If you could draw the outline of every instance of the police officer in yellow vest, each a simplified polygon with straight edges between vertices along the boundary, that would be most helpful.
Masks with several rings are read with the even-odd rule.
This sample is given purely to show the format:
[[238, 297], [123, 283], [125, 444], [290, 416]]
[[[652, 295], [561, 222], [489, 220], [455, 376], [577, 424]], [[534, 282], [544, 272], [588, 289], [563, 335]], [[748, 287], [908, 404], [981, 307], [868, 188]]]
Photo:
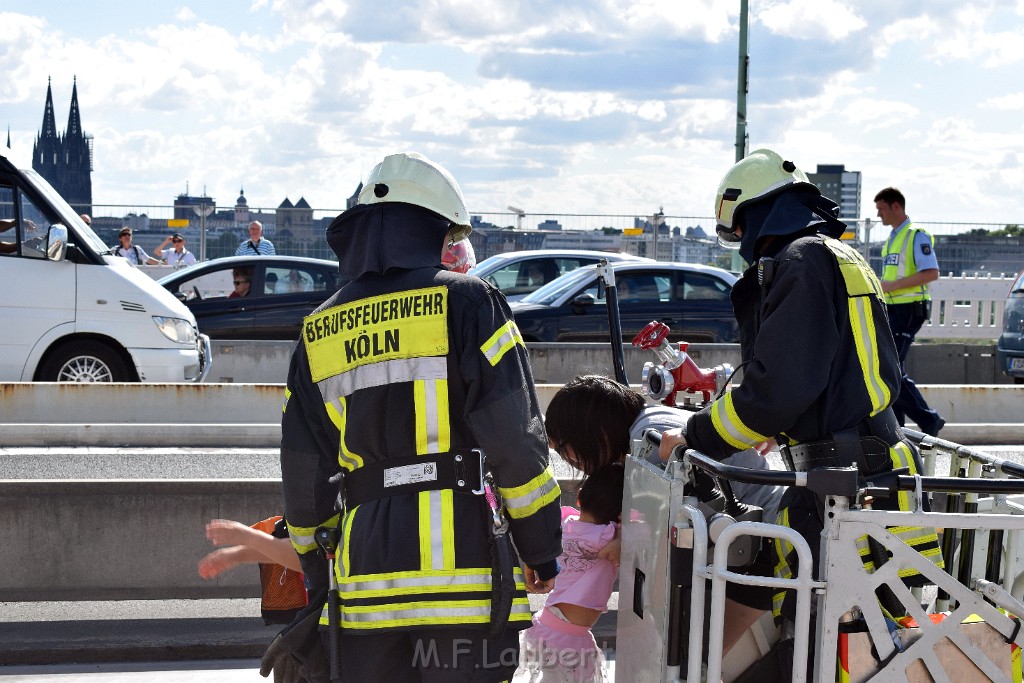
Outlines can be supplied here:
[[[899, 359], [886, 323], [880, 281], [860, 255], [838, 238], [847, 228], [838, 218], [838, 205], [823, 196], [799, 168], [770, 149], [758, 149], [734, 165], [721, 180], [716, 201], [717, 229], [721, 245], [736, 248], [751, 266], [734, 286], [731, 299], [740, 328], [744, 374], [741, 384], [690, 418], [684, 430], [665, 431], [659, 452], [664, 460], [681, 442], [719, 460], [753, 446], [763, 453], [777, 443], [788, 468], [804, 472], [818, 467], [855, 465], [864, 477], [904, 467], [913, 474], [921, 471], [920, 456], [903, 434], [890, 407], [900, 385]], [[799, 531], [807, 540], [817, 565], [822, 527], [822, 501], [806, 488], [792, 487], [782, 497], [778, 522]], [[890, 530], [941, 567], [942, 560], [935, 530], [906, 527]], [[797, 569], [792, 547], [781, 542], [763, 550], [777, 577], [790, 578]], [[778, 619], [794, 619], [795, 593], [782, 590], [772, 596], [773, 611]], [[912, 509], [914, 503], [907, 496], [875, 501], [875, 509]], [[860, 555], [868, 572], [885, 560], [864, 543]], [[921, 574], [908, 572], [904, 581], [921, 584]], [[750, 610], [734, 610], [736, 617], [751, 620]]]
[[[548, 463], [548, 445], [525, 346], [502, 293], [478, 278], [444, 269], [441, 258], [445, 245], [467, 238], [471, 228], [460, 188], [447, 170], [417, 153], [388, 155], [370, 174], [355, 206], [334, 219], [326, 234], [348, 284], [306, 319], [290, 366], [282, 425], [281, 465], [289, 533], [314, 595], [329, 585], [326, 561], [317, 546], [318, 528], [338, 528], [335, 566], [337, 609], [324, 609], [320, 629], [336, 624], [338, 656], [344, 681], [509, 681], [518, 663], [518, 631], [532, 624], [525, 588], [541, 593], [551, 589], [561, 551], [559, 489]], [[339, 477], [345, 506], [335, 509]]]
[[902, 426], [907, 416], [925, 433], [936, 436], [945, 423], [944, 419], [930, 407], [906, 372], [906, 358], [918, 331], [930, 316], [931, 300], [927, 284], [940, 278], [932, 237], [926, 230], [914, 226], [905, 212], [905, 197], [898, 189], [888, 187], [879, 192], [874, 199], [878, 216], [883, 224], [892, 228], [882, 252], [883, 266], [881, 279], [889, 320], [899, 356], [902, 375], [899, 396], [892, 407]]

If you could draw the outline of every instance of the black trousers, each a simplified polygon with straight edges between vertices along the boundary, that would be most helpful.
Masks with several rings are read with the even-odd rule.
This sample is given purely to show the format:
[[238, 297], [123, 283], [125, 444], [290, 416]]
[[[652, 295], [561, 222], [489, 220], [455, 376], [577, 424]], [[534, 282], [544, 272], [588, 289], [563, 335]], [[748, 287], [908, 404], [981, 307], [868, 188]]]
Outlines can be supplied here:
[[[495, 683], [511, 681], [519, 661], [519, 631], [508, 629], [498, 639], [487, 639], [483, 630], [432, 628], [428, 627], [408, 631], [371, 631], [365, 634], [350, 634], [350, 630], [339, 633], [339, 656], [343, 680], [356, 682], [419, 683]], [[321, 631], [325, 651], [330, 652], [328, 632]]]
[[890, 327], [898, 353], [902, 373], [899, 396], [891, 406], [900, 424], [904, 424], [907, 417], [919, 426], [923, 432], [935, 435], [942, 420], [941, 416], [928, 405], [913, 381], [906, 372], [906, 358], [918, 332], [926, 320], [924, 307], [921, 303], [887, 304], [887, 309]]

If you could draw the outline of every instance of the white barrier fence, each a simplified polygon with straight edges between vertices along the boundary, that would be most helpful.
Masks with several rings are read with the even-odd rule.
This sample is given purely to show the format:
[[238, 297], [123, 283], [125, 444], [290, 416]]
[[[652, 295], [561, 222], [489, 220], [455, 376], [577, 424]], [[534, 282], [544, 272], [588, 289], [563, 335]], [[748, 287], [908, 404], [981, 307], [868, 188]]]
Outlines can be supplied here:
[[996, 340], [1001, 332], [1005, 301], [1014, 277], [1009, 276], [985, 274], [965, 275], [955, 277], [950, 274], [942, 277], [929, 286], [932, 298], [932, 315], [918, 335], [918, 339], [959, 339]]

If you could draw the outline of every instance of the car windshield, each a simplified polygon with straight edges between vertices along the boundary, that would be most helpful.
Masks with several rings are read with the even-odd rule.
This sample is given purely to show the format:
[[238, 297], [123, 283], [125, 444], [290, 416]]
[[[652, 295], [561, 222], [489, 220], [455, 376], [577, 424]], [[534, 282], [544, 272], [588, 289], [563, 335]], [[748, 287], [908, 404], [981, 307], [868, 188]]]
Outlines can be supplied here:
[[1017, 294], [1024, 293], [1024, 273], [1022, 273], [1013, 284], [1010, 289], [1010, 294]]
[[519, 301], [526, 303], [550, 305], [557, 299], [568, 291], [576, 289], [585, 281], [593, 277], [595, 267], [590, 266], [580, 268], [569, 272], [541, 287]]

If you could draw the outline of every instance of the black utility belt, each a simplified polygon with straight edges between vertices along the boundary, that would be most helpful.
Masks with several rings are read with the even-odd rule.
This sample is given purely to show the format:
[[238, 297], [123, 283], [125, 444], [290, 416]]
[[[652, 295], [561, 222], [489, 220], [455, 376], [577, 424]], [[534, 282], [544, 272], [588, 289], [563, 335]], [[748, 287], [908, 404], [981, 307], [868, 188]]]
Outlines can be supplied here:
[[913, 315], [927, 319], [931, 317], [932, 301], [930, 300], [923, 300], [908, 302], [889, 304], [887, 305], [891, 307], [906, 307], [905, 310], [909, 310]]
[[350, 509], [369, 501], [396, 495], [435, 490], [449, 490], [477, 495], [483, 495], [484, 457], [481, 449], [464, 449], [435, 454], [394, 458], [367, 464], [345, 474], [343, 481], [345, 504]]
[[819, 468], [856, 466], [862, 475], [871, 475], [891, 468], [892, 462], [889, 452], [889, 445], [877, 436], [859, 436], [860, 453], [851, 455], [842, 452], [833, 439], [829, 439], [807, 442], [795, 445], [780, 446], [780, 452], [787, 465], [792, 471], [803, 472]]

